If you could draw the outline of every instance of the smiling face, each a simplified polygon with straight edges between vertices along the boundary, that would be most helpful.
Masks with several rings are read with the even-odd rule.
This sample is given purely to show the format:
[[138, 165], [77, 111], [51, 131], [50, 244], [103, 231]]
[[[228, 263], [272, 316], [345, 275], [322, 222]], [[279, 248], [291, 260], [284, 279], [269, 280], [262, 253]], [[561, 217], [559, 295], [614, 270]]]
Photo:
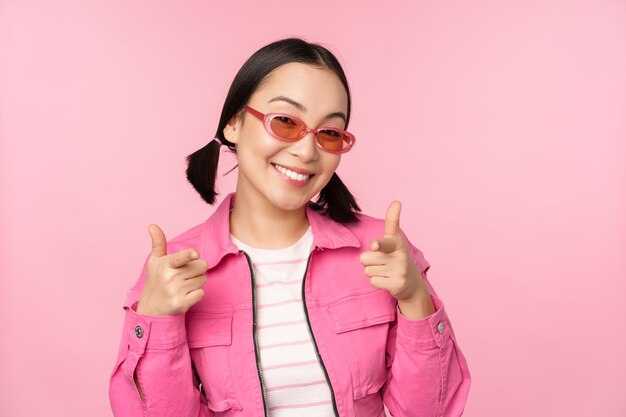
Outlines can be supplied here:
[[[314, 133], [310, 132], [297, 142], [281, 141], [265, 130], [263, 122], [244, 109], [241, 118], [231, 120], [224, 129], [224, 137], [236, 145], [239, 168], [237, 187], [237, 200], [241, 197], [250, 204], [261, 209], [264, 205], [287, 211], [301, 208], [317, 194], [329, 181], [339, 164], [342, 155], [327, 152], [317, 146]], [[338, 114], [347, 115], [347, 92], [334, 72], [300, 63], [290, 63], [281, 66], [272, 71], [259, 89], [255, 91], [247, 104], [261, 113], [286, 113], [297, 117], [313, 129], [325, 126], [345, 128], [345, 120]], [[302, 176], [294, 177], [294, 173], [287, 172], [284, 168], [313, 173], [302, 182]]]

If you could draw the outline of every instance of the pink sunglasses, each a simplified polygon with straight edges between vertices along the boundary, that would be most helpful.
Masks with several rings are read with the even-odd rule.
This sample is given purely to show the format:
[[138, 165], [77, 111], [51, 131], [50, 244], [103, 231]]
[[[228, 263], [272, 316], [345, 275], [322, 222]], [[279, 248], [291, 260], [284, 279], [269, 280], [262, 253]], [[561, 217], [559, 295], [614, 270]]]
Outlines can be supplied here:
[[294, 116], [284, 113], [272, 113], [264, 114], [254, 109], [247, 105], [243, 107], [250, 113], [262, 121], [267, 132], [276, 138], [287, 141], [294, 142], [299, 140], [310, 132], [315, 133], [316, 142], [319, 147], [327, 152], [336, 153], [344, 153], [350, 150], [355, 144], [355, 136], [344, 130], [330, 126], [317, 129], [311, 129], [301, 120]]

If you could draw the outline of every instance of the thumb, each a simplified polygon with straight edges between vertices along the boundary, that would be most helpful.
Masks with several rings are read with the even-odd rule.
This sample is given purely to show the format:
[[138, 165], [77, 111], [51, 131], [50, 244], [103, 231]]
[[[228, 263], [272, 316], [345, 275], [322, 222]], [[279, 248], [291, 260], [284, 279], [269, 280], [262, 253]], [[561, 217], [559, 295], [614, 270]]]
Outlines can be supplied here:
[[401, 201], [394, 200], [389, 206], [386, 213], [385, 220], [384, 229], [384, 233], [385, 237], [391, 237], [395, 236], [400, 235], [400, 224], [399, 224], [401, 208]]
[[167, 244], [165, 236], [163, 232], [157, 224], [151, 224], [147, 227], [150, 234], [152, 243], [152, 248], [151, 257], [156, 258], [167, 255]]

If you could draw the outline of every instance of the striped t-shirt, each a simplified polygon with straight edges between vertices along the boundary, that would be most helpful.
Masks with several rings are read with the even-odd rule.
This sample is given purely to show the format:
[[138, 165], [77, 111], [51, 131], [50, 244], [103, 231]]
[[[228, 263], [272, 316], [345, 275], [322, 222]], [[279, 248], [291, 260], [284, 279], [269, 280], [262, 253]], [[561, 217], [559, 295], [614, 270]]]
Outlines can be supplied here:
[[310, 416], [334, 416], [330, 391], [320, 364], [317, 359], [306, 321], [302, 299], [302, 282], [313, 241], [311, 226], [296, 243], [286, 248], [278, 249], [261, 249], [252, 247], [240, 241], [231, 234], [231, 241], [250, 256], [253, 266], [257, 307], [258, 339], [263, 380], [267, 398], [267, 406], [272, 417], [293, 416], [305, 417]]

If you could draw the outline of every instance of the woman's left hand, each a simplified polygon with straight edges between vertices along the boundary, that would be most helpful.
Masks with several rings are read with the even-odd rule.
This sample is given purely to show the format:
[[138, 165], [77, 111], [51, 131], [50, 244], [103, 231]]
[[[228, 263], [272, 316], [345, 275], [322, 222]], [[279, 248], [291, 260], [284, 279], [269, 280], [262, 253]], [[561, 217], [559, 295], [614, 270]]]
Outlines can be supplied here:
[[361, 253], [360, 262], [365, 266], [365, 274], [369, 276], [371, 285], [376, 288], [380, 288], [387, 291], [400, 302], [407, 302], [424, 297], [428, 290], [421, 274], [409, 253], [409, 249], [401, 233], [399, 221], [401, 209], [401, 201], [392, 201], [386, 213], [383, 238], [372, 241], [370, 245], [371, 251]]

